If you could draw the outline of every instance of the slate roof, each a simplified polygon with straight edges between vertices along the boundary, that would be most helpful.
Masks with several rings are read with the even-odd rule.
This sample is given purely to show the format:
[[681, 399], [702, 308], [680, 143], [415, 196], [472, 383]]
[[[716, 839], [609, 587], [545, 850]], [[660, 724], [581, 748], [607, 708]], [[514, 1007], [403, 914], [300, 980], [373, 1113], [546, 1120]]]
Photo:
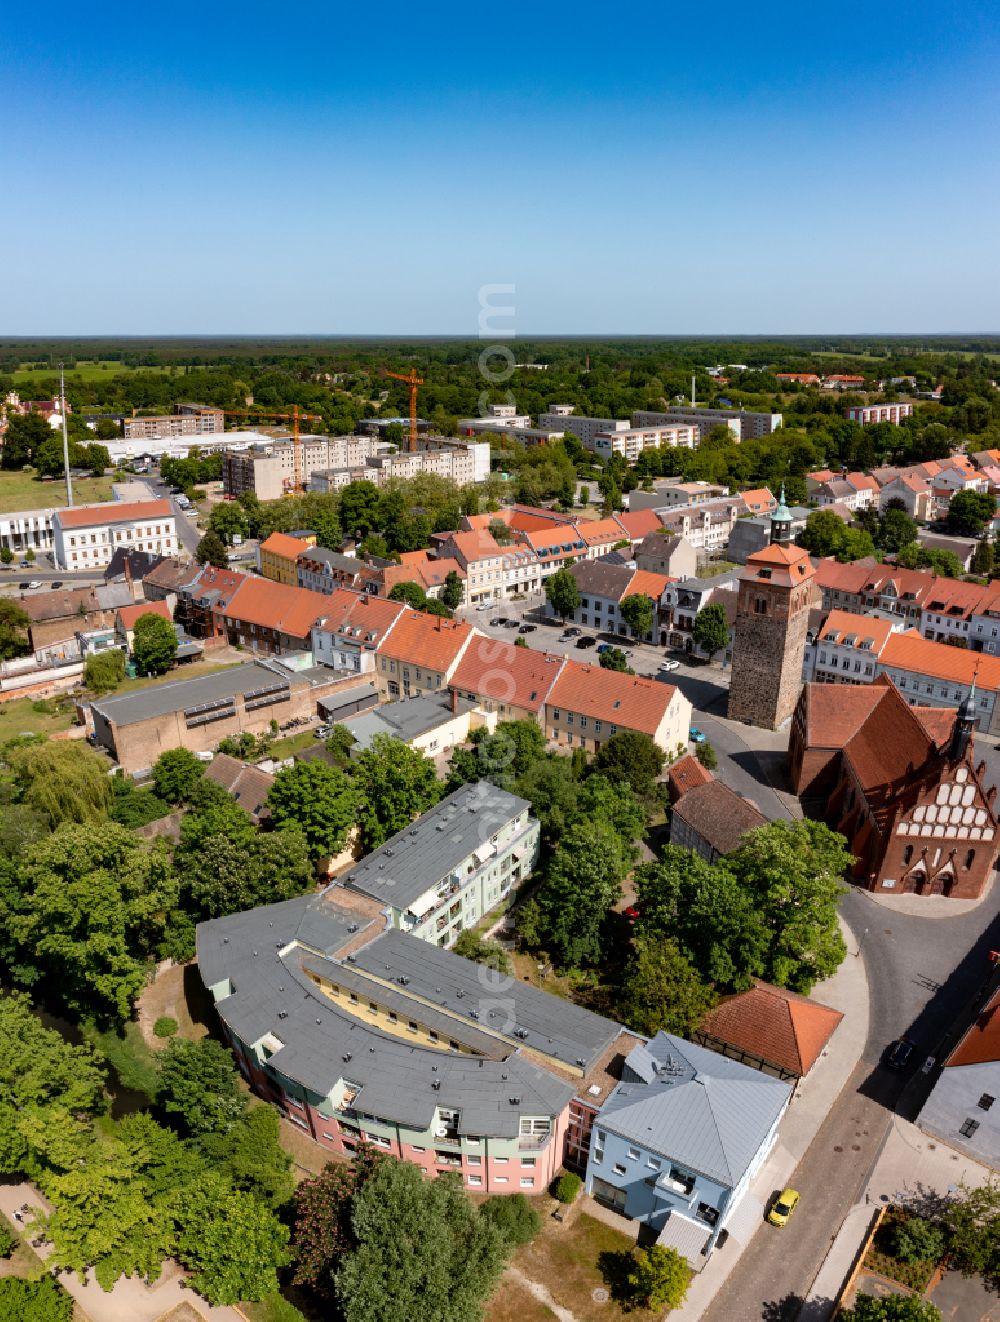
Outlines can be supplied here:
[[599, 1126], [682, 1164], [728, 1188], [736, 1188], [781, 1115], [791, 1095], [791, 1085], [706, 1049], [662, 1032], [646, 1045], [637, 1047], [627, 1057], [622, 1081], [614, 1090], [600, 1112]]
[[569, 567], [569, 572], [573, 577], [581, 594], [608, 598], [617, 602], [623, 597], [627, 590], [635, 571], [618, 567], [603, 559], [578, 561]]
[[803, 996], [759, 981], [747, 991], [725, 999], [702, 1019], [698, 1031], [800, 1077], [805, 1076], [815, 1063], [843, 1017], [842, 1013]]
[[459, 787], [339, 878], [337, 883], [404, 911], [477, 849], [491, 850], [490, 837], [515, 816], [530, 809], [528, 801], [484, 781]]

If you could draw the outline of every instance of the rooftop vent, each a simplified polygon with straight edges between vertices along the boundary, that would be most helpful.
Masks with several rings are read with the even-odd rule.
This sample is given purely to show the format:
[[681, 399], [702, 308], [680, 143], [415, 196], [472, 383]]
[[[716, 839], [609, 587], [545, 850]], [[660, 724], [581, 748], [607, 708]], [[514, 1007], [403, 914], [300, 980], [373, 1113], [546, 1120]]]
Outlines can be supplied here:
[[514, 1106], [518, 1106], [521, 1102], [521, 1098], [518, 1096], [513, 1096], [509, 1098], [510, 1105]]
[[436, 1091], [440, 1090], [441, 1085], [441, 1081], [439, 1079], [435, 1079], [432, 1083], [432, 1089]]
[[343, 1055], [343, 1060], [345, 1063], [349, 1062], [352, 1058], [352, 1053], [348, 1052]]

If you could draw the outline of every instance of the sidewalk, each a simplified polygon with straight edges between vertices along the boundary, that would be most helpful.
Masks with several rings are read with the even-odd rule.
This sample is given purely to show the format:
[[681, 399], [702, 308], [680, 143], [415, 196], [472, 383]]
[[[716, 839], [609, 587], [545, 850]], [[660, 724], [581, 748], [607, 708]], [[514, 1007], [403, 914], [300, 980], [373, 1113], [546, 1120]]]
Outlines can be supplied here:
[[[244, 1322], [242, 1314], [227, 1306], [210, 1306], [191, 1290], [182, 1287], [187, 1275], [175, 1264], [168, 1261], [158, 1282], [149, 1287], [138, 1277], [120, 1278], [110, 1293], [97, 1284], [93, 1271], [88, 1272], [86, 1283], [82, 1285], [76, 1273], [61, 1272], [58, 1279], [92, 1322], [155, 1322], [180, 1304], [186, 1304], [207, 1322]], [[20, 1224], [13, 1215], [26, 1203], [48, 1214], [52, 1206], [28, 1182], [0, 1185], [0, 1210], [17, 1232], [30, 1228], [33, 1217], [29, 1211]], [[34, 1250], [43, 1261], [51, 1254], [51, 1246], [44, 1245]]]
[[850, 951], [837, 973], [813, 990], [815, 1000], [843, 1012], [845, 1016], [819, 1061], [797, 1091], [780, 1126], [778, 1142], [728, 1224], [729, 1238], [724, 1249], [715, 1251], [702, 1271], [693, 1278], [685, 1304], [671, 1315], [685, 1322], [696, 1322], [712, 1302], [715, 1295], [736, 1268], [749, 1241], [760, 1226], [768, 1198], [775, 1189], [785, 1187], [860, 1059], [868, 1034], [868, 988], [863, 962], [856, 957], [854, 939], [841, 919], [841, 929]]
[[956, 899], [938, 895], [923, 896], [914, 894], [891, 895], [884, 892], [873, 891], [867, 893], [873, 901], [891, 912], [935, 919], [944, 919], [962, 916], [984, 903], [990, 895], [998, 874], [994, 868], [987, 881], [981, 896], [977, 899]]
[[896, 1116], [863, 1198], [848, 1214], [806, 1299], [803, 1314], [818, 1321], [829, 1315], [829, 1301], [837, 1298], [862, 1243], [877, 1205], [898, 1202], [931, 1192], [943, 1195], [963, 1184], [976, 1188], [988, 1182], [993, 1174], [991, 1170], [925, 1133], [912, 1123]]

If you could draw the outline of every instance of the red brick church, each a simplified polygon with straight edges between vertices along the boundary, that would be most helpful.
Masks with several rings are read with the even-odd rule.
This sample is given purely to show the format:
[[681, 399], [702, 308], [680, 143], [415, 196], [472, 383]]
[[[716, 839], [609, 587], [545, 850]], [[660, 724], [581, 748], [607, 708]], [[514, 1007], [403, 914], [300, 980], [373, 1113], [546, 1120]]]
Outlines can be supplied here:
[[870, 890], [886, 893], [941, 894], [957, 898], [978, 899], [995, 863], [998, 849], [995, 787], [984, 787], [985, 764], [974, 763], [974, 691], [958, 710], [910, 705], [885, 675], [870, 685], [805, 684], [794, 712], [788, 754], [794, 791], [807, 801], [823, 805], [816, 814], [847, 838], [856, 860], [853, 877]]

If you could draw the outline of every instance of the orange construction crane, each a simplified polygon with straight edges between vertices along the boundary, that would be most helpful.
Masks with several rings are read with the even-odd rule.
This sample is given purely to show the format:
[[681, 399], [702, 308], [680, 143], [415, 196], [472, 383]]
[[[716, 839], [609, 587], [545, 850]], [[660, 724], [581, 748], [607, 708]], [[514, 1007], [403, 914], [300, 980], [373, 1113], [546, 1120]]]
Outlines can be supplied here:
[[295, 404], [292, 412], [271, 412], [253, 409], [239, 411], [233, 410], [224, 410], [225, 416], [242, 417], [250, 417], [293, 420], [293, 452], [294, 474], [292, 494], [302, 491], [304, 484], [303, 478], [302, 449], [299, 428], [299, 421], [322, 421], [321, 416], [300, 412], [299, 406]]
[[410, 385], [409, 396], [410, 418], [408, 447], [411, 452], [417, 450], [417, 387], [424, 384], [424, 379], [417, 376], [414, 367], [407, 376], [382, 368], [381, 375], [399, 380]]

